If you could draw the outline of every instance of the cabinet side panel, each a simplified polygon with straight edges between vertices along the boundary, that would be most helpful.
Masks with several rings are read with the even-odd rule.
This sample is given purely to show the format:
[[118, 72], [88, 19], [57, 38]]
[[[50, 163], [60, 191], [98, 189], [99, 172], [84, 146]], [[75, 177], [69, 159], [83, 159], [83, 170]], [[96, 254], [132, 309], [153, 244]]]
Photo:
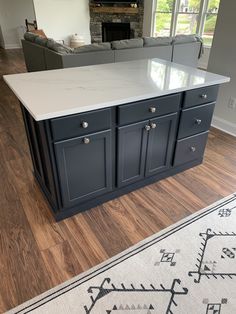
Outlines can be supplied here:
[[39, 153], [39, 149], [36, 137], [34, 125], [32, 118], [26, 109], [22, 106], [21, 105], [22, 111], [26, 132], [28, 141], [30, 149], [31, 156], [35, 173], [39, 176], [41, 177], [42, 175], [43, 169], [42, 171], [42, 166]]
[[54, 178], [52, 165], [49, 148], [45, 126], [45, 121], [38, 122], [33, 119], [26, 109], [22, 105], [22, 110], [25, 126], [27, 136], [29, 144], [35, 175], [41, 186], [45, 194], [53, 209], [57, 209], [58, 205], [56, 193], [55, 182]]
[[47, 132], [46, 131], [45, 124], [43, 121], [42, 123], [38, 123], [37, 127], [38, 129], [38, 137], [41, 149], [40, 148], [40, 152], [42, 163], [44, 175], [44, 179], [45, 185], [47, 189], [50, 193], [52, 200], [56, 205], [58, 205], [56, 192], [55, 183], [55, 179], [53, 171], [52, 162], [50, 154]]

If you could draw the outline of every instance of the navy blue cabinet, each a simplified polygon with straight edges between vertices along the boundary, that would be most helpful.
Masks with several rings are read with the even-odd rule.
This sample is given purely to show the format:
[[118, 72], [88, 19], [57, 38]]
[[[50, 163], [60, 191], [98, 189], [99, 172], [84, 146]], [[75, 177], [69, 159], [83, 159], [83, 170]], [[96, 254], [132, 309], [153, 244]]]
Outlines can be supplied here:
[[169, 168], [171, 161], [175, 140], [177, 116], [177, 112], [166, 116], [159, 117], [155, 119], [142, 121], [142, 122], [118, 128], [118, 186], [123, 186], [139, 180], [146, 176], [150, 176], [165, 170]]
[[118, 161], [117, 165], [118, 167], [117, 178], [117, 182], [119, 187], [132, 183], [144, 178], [145, 170], [145, 162], [147, 142], [148, 133], [148, 129], [150, 128], [148, 120], [126, 126], [118, 128]]
[[178, 113], [174, 113], [169, 115], [157, 118], [150, 121], [151, 128], [149, 132], [147, 151], [145, 176], [150, 176], [166, 170], [170, 167], [172, 158], [175, 141], [176, 134], [177, 114]]
[[55, 143], [55, 152], [57, 161], [59, 178], [63, 207], [70, 207], [107, 192], [111, 190], [112, 184], [111, 153], [111, 131], [109, 130], [88, 135], [88, 136], [79, 137]]
[[22, 105], [22, 110], [31, 153], [35, 176], [51, 206], [57, 220], [63, 219], [76, 213], [96, 206], [114, 198], [161, 179], [198, 165], [202, 162], [217, 93], [219, 86], [211, 86], [154, 98], [153, 98], [107, 108], [37, 122]]

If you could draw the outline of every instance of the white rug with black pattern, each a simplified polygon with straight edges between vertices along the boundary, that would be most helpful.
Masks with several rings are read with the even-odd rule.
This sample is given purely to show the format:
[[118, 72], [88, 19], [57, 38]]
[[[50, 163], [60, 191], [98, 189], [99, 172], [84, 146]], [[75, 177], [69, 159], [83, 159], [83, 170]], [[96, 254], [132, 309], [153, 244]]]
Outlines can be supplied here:
[[143, 241], [115, 257], [79, 276], [53, 289], [9, 312], [10, 313], [26, 313], [41, 314], [48, 313], [63, 314], [67, 313], [74, 314], [137, 314], [150, 314], [155, 313], [180, 314], [236, 314], [236, 193], [212, 205]]

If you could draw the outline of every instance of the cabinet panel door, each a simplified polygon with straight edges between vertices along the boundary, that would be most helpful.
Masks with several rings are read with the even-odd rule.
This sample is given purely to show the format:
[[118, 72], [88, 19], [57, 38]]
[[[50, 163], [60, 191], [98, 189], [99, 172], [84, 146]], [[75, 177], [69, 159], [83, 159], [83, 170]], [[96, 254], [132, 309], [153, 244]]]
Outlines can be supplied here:
[[119, 187], [138, 181], [144, 177], [145, 159], [146, 154], [147, 138], [148, 133], [145, 129], [145, 126], [148, 125], [148, 121], [142, 121], [144, 122], [136, 123], [131, 125], [118, 128], [118, 179], [117, 177]]
[[175, 143], [176, 131], [177, 113], [176, 113], [154, 119], [150, 121], [151, 126], [155, 126], [149, 132], [148, 145], [147, 149], [146, 170], [146, 176], [153, 175], [166, 169], [170, 166], [171, 160], [172, 159], [174, 143]]
[[80, 137], [55, 143], [55, 151], [57, 160], [60, 184], [61, 188], [63, 206], [68, 207], [73, 206], [82, 202], [88, 200], [105, 193], [111, 190], [112, 185], [111, 152], [111, 131], [105, 131], [103, 132], [95, 133], [85, 137]]

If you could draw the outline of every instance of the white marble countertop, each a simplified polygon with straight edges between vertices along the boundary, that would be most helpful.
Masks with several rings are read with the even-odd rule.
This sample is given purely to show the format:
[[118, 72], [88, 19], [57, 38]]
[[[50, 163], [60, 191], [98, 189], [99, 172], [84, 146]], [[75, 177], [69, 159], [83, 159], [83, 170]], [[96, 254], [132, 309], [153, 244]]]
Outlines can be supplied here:
[[37, 121], [84, 112], [117, 105], [160, 96], [192, 89], [212, 85], [228, 82], [229, 78], [207, 72], [194, 68], [158, 59], [147, 59], [135, 61], [108, 64], [46, 71], [9, 75], [3, 76], [6, 82], [21, 102]]

